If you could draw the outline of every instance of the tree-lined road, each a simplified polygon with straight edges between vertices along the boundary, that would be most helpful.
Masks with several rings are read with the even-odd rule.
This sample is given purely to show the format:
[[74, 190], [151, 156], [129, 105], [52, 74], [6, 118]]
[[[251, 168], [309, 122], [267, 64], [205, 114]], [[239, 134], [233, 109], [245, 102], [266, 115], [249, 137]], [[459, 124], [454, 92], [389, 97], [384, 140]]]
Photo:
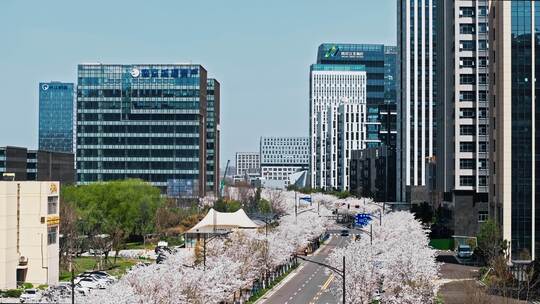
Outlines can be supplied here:
[[[328, 287], [333, 279], [333, 275], [326, 272], [326, 268], [322, 266], [302, 260], [300, 268], [296, 272], [293, 277], [286, 278], [286, 283], [258, 303], [273, 304], [326, 304], [324, 303], [333, 304], [338, 302], [337, 298], [329, 292]], [[334, 248], [344, 246], [349, 238], [338, 236], [332, 236], [327, 245], [320, 249], [313, 255], [307, 257], [308, 259], [324, 263], [329, 254]]]

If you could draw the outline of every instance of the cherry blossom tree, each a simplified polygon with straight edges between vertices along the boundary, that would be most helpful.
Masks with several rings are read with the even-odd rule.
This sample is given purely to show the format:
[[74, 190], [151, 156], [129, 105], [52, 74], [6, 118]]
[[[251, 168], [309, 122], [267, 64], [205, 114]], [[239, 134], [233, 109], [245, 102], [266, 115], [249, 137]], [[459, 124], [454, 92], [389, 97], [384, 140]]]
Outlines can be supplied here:
[[[369, 238], [365, 236], [343, 248], [335, 250], [329, 257], [330, 264], [341, 269], [342, 257], [346, 257], [346, 298], [349, 303], [371, 303], [376, 291], [384, 291], [381, 296], [381, 303], [402, 303], [409, 304], [434, 303], [439, 286], [438, 281], [438, 266], [435, 260], [435, 250], [429, 247], [427, 232], [411, 213], [405, 212], [392, 212], [384, 215], [382, 226], [376, 221], [373, 225], [373, 242], [371, 246]], [[342, 280], [338, 277], [332, 287], [335, 293], [341, 295]]]
[[[294, 192], [286, 191], [276, 194], [265, 190], [262, 195], [274, 197], [283, 211], [276, 227], [271, 227], [267, 233], [263, 228], [257, 231], [237, 230], [232, 232], [224, 238], [207, 243], [206, 267], [196, 262], [196, 258], [192, 251], [184, 249], [168, 256], [164, 263], [136, 268], [104, 291], [93, 291], [91, 295], [83, 300], [87, 303], [111, 304], [132, 303], [173, 303], [214, 304], [231, 298], [234, 292], [251, 284], [261, 277], [268, 278], [268, 273], [289, 261], [296, 251], [306, 246], [310, 240], [320, 236], [330, 224], [328, 217], [330, 211], [323, 205], [318, 212], [313, 206], [301, 205], [295, 210], [296, 201]], [[239, 193], [233, 187], [229, 193]]]

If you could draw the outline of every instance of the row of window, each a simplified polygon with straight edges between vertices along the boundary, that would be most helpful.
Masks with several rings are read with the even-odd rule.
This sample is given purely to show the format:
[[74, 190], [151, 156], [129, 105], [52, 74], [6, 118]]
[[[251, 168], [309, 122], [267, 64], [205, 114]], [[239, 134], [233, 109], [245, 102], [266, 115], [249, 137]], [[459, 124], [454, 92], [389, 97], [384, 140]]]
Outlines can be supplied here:
[[[459, 94], [459, 100], [464, 102], [471, 101], [476, 101], [476, 91], [460, 91]], [[479, 90], [478, 93], [478, 100], [481, 101], [487, 101], [487, 98], [488, 94], [486, 90]]]
[[[475, 142], [460, 142], [460, 152], [475, 152], [476, 145]], [[487, 152], [487, 142], [479, 142], [479, 152]]]
[[[476, 8], [474, 7], [460, 7], [459, 12], [460, 17], [474, 17], [476, 14]], [[488, 13], [488, 9], [487, 6], [479, 6], [478, 9], [478, 16], [482, 17], [486, 17]]]
[[112, 133], [116, 134], [121, 133], [174, 133], [191, 133], [195, 134], [199, 132], [199, 127], [194, 125], [132, 125], [128, 126], [122, 125], [105, 125], [101, 126], [95, 125], [83, 125], [78, 127], [78, 133]]
[[79, 137], [77, 141], [77, 145], [199, 145], [199, 137], [131, 137]]
[[[471, 23], [463, 23], [459, 25], [460, 34], [475, 34], [476, 32], [476, 28], [475, 24]], [[487, 33], [488, 31], [488, 27], [487, 23], [478, 23], [478, 32], [481, 33]]]
[[[476, 63], [476, 58], [474, 57], [460, 57], [460, 67], [463, 68], [474, 68]], [[487, 57], [479, 57], [479, 67], [487, 67], [488, 61]]]
[[189, 158], [195, 158], [199, 157], [199, 149], [178, 149], [174, 150], [168, 149], [77, 149], [77, 157], [131, 157], [161, 157], [168, 158], [172, 157]]
[[[460, 112], [459, 117], [462, 118], [475, 118], [476, 110], [475, 108], [460, 108], [459, 111]], [[487, 118], [487, 108], [483, 107], [479, 108], [478, 118]]]
[[[476, 84], [476, 75], [474, 74], [460, 74], [460, 84]], [[481, 74], [478, 74], [478, 84], [487, 84], [487, 74], [483, 73], [479, 73]]]
[[[460, 125], [460, 135], [475, 135], [476, 127], [475, 125]], [[487, 135], [487, 125], [479, 125], [478, 128], [478, 134], [481, 135]]]
[[[459, 46], [460, 51], [476, 51], [476, 41], [474, 40], [460, 40], [460, 48]], [[489, 44], [487, 40], [483, 39], [479, 39], [478, 42], [478, 49], [481, 51], [486, 51], [488, 48]]]
[[87, 161], [83, 162], [79, 162], [79, 166], [78, 169], [115, 169], [119, 170], [126, 169], [140, 169], [149, 170], [153, 169], [160, 170], [197, 170], [199, 166], [199, 162], [126, 162], [120, 161], [116, 162], [108, 161], [103, 162], [91, 161]]
[[124, 120], [139, 121], [199, 121], [199, 114], [145, 114], [105, 113], [101, 114], [95, 113], [87, 113], [83, 114], [79, 113], [77, 117], [78, 122], [87, 121], [120, 121]]
[[[475, 177], [473, 176], [460, 176], [459, 178], [460, 182], [460, 186], [475, 186]], [[487, 180], [488, 180], [487, 176], [479, 176], [478, 178], [479, 186], [487, 186]]]
[[113, 98], [116, 97], [138, 97], [142, 98], [146, 97], [159, 98], [190, 97], [200, 97], [201, 94], [199, 89], [130, 89], [123, 90], [117, 89], [78, 89], [77, 93], [77, 97]]
[[171, 179], [186, 179], [197, 180], [200, 176], [197, 174], [160, 174], [156, 173], [148, 174], [139, 174], [131, 173], [133, 174], [113, 173], [102, 173], [98, 175], [97, 173], [79, 173], [77, 180], [83, 182], [101, 180], [105, 181], [125, 179], [128, 178], [136, 178], [145, 180], [151, 182], [166, 182]]
[[[475, 159], [460, 159], [460, 169], [475, 169]], [[479, 159], [478, 166], [479, 164], [478, 169], [487, 169], [487, 160], [485, 159]]]

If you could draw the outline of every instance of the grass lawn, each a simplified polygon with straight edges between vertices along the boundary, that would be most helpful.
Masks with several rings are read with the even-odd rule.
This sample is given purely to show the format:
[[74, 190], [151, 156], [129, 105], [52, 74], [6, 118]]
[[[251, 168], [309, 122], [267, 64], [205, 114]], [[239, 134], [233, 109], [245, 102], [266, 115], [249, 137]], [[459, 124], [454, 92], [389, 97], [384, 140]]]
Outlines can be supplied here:
[[[112, 265], [114, 261], [114, 257], [110, 257], [109, 259], [111, 266], [106, 266], [103, 270], [114, 276], [119, 277], [125, 274], [128, 269], [139, 262], [139, 260], [135, 259], [118, 258], [116, 264]], [[75, 276], [85, 271], [93, 271], [97, 263], [95, 258], [91, 257], [80, 257], [75, 259]], [[61, 269], [60, 276], [60, 281], [69, 281], [71, 278], [71, 273], [66, 269]]]
[[[144, 244], [141, 242], [129, 242], [125, 244], [125, 249], [143, 249], [154, 250], [157, 244], [158, 243], [146, 242], [148, 243]], [[183, 237], [167, 237], [162, 239], [164, 241], [168, 242], [169, 247], [176, 246], [180, 246], [184, 244], [184, 240]]]
[[453, 250], [454, 248], [454, 240], [450, 238], [446, 239], [431, 239], [429, 245], [433, 247], [434, 249], [443, 250]]

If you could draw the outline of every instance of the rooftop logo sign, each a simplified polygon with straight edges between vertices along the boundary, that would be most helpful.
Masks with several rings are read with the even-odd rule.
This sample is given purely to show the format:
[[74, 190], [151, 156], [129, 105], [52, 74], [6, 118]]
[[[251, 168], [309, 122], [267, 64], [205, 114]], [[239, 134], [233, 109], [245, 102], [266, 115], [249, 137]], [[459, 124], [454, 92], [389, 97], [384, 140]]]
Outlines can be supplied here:
[[330, 49], [327, 50], [324, 56], [325, 58], [334, 57], [336, 56], [339, 51], [339, 48], [337, 46], [333, 45]]

